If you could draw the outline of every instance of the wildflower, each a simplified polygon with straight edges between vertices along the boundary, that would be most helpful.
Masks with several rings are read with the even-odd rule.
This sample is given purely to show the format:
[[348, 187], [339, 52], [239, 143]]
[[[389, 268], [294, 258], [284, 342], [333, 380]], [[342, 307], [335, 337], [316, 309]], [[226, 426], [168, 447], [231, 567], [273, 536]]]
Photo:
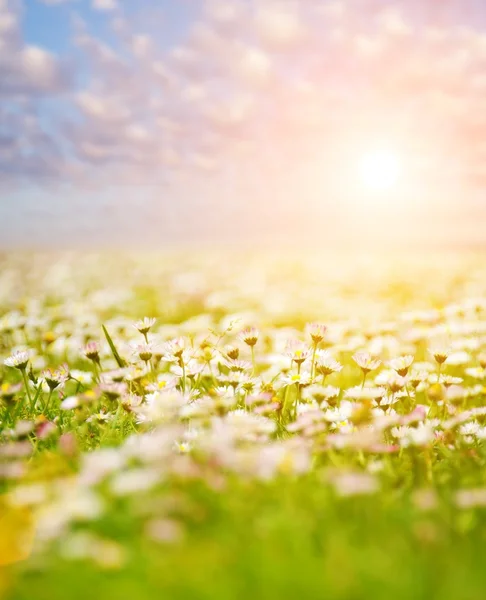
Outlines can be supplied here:
[[174, 389], [177, 385], [177, 377], [174, 377], [169, 374], [159, 374], [156, 379], [155, 383], [151, 383], [145, 388], [149, 392], [156, 392], [165, 390], [166, 391]]
[[48, 386], [50, 391], [53, 391], [60, 386], [65, 383], [67, 379], [67, 375], [63, 372], [58, 370], [48, 369], [43, 371], [41, 375], [43, 379], [44, 379]]
[[292, 361], [296, 363], [300, 367], [305, 361], [309, 356], [309, 349], [304, 343], [297, 341], [289, 341], [286, 348], [286, 355], [290, 357]]
[[323, 341], [327, 330], [326, 326], [319, 323], [311, 323], [308, 327], [309, 334], [314, 344], [316, 345]]
[[468, 352], [462, 351], [456, 351], [458, 352], [453, 352], [448, 356], [447, 360], [447, 364], [453, 366], [462, 366], [467, 364], [470, 362], [471, 358]]
[[339, 362], [332, 357], [328, 351], [318, 352], [316, 355], [315, 372], [325, 378], [327, 376], [341, 371], [343, 367]]
[[55, 433], [57, 432], [57, 428], [55, 424], [49, 421], [45, 420], [41, 420], [36, 424], [35, 433], [39, 440], [43, 440], [47, 439]]
[[381, 364], [380, 360], [372, 357], [368, 352], [357, 352], [352, 357], [355, 362], [361, 369], [365, 375], [372, 371], [377, 369]]
[[444, 348], [436, 348], [430, 350], [430, 353], [439, 366], [443, 365], [447, 360], [450, 354], [449, 350]]
[[89, 416], [86, 420], [87, 424], [88, 423], [96, 422], [100, 424], [106, 423], [113, 419], [114, 419], [114, 415], [111, 413], [106, 412], [102, 410], [97, 413], [94, 413]]
[[227, 346], [225, 349], [225, 354], [228, 360], [237, 360], [239, 357], [240, 351], [238, 347], [232, 346]]
[[154, 318], [145, 317], [142, 319], [137, 321], [133, 324], [134, 328], [138, 330], [142, 335], [146, 336], [157, 320]]
[[6, 382], [0, 385], [0, 396], [4, 401], [8, 403], [12, 401], [17, 394], [19, 393], [22, 388], [22, 384], [13, 384]]
[[472, 378], [479, 380], [483, 380], [486, 379], [486, 369], [482, 366], [478, 367], [470, 367], [465, 369], [465, 374]]
[[[314, 400], [320, 405], [326, 401], [326, 388], [319, 384], [312, 384], [304, 389], [302, 396], [303, 400]], [[339, 391], [338, 387], [338, 392], [337, 396], [339, 396]]]
[[331, 406], [334, 406], [339, 397], [341, 392], [340, 388], [332, 386], [323, 386], [321, 392], [324, 396], [325, 401]]
[[440, 376], [436, 374], [429, 377], [429, 382], [432, 384], [441, 384], [447, 388], [453, 385], [459, 385], [463, 382], [463, 378], [448, 375], [444, 375]]
[[404, 377], [408, 374], [409, 369], [413, 362], [415, 358], [411, 355], [408, 355], [390, 360], [388, 364], [399, 376]]
[[165, 544], [170, 544], [178, 541], [182, 538], [184, 531], [181, 525], [177, 521], [169, 519], [158, 519], [151, 521], [147, 524], [146, 531], [147, 536], [152, 540], [158, 543]]
[[182, 454], [186, 454], [190, 452], [192, 448], [191, 444], [189, 442], [185, 441], [180, 441], [182, 442], [175, 442], [175, 447], [178, 452]]
[[412, 498], [413, 503], [419, 510], [424, 511], [432, 511], [438, 507], [439, 499], [435, 490], [431, 489], [422, 488], [417, 490], [413, 493]]
[[125, 395], [127, 388], [124, 383], [100, 383], [100, 389], [107, 398], [112, 401], [117, 400], [121, 396]]
[[144, 362], [149, 363], [153, 355], [153, 348], [152, 344], [148, 343], [144, 344], [141, 344], [137, 346], [136, 351], [140, 359]]
[[[143, 366], [145, 367], [132, 366], [125, 370], [125, 374], [123, 379], [126, 383], [135, 382], [142, 382], [144, 378], [148, 372], [147, 365]], [[113, 381], [118, 382], [118, 377]]]
[[78, 449], [76, 437], [71, 433], [65, 433], [60, 436], [58, 444], [61, 451], [65, 456], [72, 457], [76, 455]]
[[104, 371], [102, 375], [103, 381], [108, 382], [114, 382], [119, 383], [125, 380], [130, 372], [130, 368], [119, 368], [112, 370], [108, 371]]
[[380, 400], [385, 397], [386, 393], [385, 389], [382, 387], [366, 387], [356, 386], [345, 391], [345, 398], [350, 398], [354, 400]]
[[395, 377], [390, 377], [386, 385], [390, 392], [394, 395], [398, 392], [404, 389], [406, 385], [406, 381], [404, 377], [397, 375], [393, 376]]
[[93, 374], [90, 372], [78, 370], [71, 370], [70, 375], [71, 379], [83, 385], [88, 386], [93, 382]]
[[83, 354], [90, 360], [98, 365], [100, 362], [100, 347], [98, 343], [94, 341], [91, 341], [86, 344], [83, 350]]
[[285, 386], [297, 384], [300, 386], [304, 386], [309, 384], [311, 380], [310, 373], [303, 372], [301, 373], [286, 374], [282, 379], [282, 381]]
[[254, 327], [247, 327], [241, 332], [240, 336], [242, 340], [246, 344], [251, 347], [255, 346], [258, 341], [259, 337], [259, 330]]
[[168, 362], [179, 362], [184, 359], [184, 354], [187, 350], [185, 338], [179, 337], [169, 341], [165, 343], [165, 348], [164, 359]]
[[398, 439], [402, 447], [415, 446], [425, 446], [434, 440], [435, 436], [432, 424], [423, 422], [419, 422], [416, 427], [412, 427], [404, 426], [393, 428], [391, 434]]
[[422, 383], [426, 382], [429, 378], [429, 372], [425, 370], [421, 370], [423, 371], [412, 371], [409, 376], [409, 379], [412, 386], [415, 389]]
[[30, 355], [28, 351], [17, 351], [7, 358], [5, 359], [4, 364], [9, 367], [16, 368], [24, 372], [26, 368], [30, 359]]
[[478, 356], [478, 361], [480, 365], [481, 368], [486, 370], [486, 352], [481, 352]]
[[235, 360], [229, 361], [226, 364], [226, 365], [230, 371], [237, 371], [242, 372], [247, 371], [251, 369], [252, 365], [250, 362], [236, 359]]
[[61, 410], [71, 410], [78, 407], [80, 405], [80, 401], [78, 397], [76, 396], [68, 396], [61, 402], [60, 407]]
[[355, 472], [339, 472], [331, 474], [330, 481], [338, 495], [343, 497], [347, 497], [359, 495], [366, 495], [375, 493], [378, 489], [377, 479], [372, 474]]
[[368, 352], [357, 352], [352, 357], [356, 364], [362, 369], [363, 375], [362, 387], [364, 387], [366, 380], [368, 374], [372, 371], [377, 369], [381, 365], [381, 361], [372, 357]]
[[469, 509], [477, 507], [482, 507], [486, 506], [486, 488], [471, 488], [457, 491], [455, 495], [455, 502], [458, 507], [462, 509]]

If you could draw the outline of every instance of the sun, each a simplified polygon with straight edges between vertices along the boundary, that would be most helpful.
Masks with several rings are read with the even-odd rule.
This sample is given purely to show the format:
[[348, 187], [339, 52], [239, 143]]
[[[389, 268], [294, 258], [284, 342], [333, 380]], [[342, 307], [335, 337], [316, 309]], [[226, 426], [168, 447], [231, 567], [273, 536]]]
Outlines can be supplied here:
[[385, 191], [391, 189], [396, 186], [399, 180], [401, 172], [401, 163], [398, 156], [392, 151], [387, 149], [378, 149], [363, 154], [358, 164], [360, 178], [365, 187], [374, 191]]

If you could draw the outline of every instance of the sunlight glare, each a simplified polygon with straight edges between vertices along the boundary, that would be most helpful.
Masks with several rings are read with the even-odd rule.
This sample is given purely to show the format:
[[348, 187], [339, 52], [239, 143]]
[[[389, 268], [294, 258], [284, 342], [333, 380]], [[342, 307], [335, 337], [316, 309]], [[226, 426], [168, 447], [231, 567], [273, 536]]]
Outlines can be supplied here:
[[390, 189], [397, 184], [401, 170], [401, 165], [397, 156], [391, 151], [382, 149], [366, 153], [361, 158], [359, 165], [359, 172], [361, 180], [368, 189], [375, 191], [385, 191]]

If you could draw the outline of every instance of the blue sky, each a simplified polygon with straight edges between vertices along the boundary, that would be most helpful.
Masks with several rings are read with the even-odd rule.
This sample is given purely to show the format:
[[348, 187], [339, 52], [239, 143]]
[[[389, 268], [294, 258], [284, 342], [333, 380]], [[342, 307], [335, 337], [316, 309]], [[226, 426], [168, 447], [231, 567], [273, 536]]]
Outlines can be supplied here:
[[268, 232], [276, 222], [283, 231], [301, 222], [300, 235], [324, 220], [329, 229], [360, 227], [352, 218], [362, 210], [384, 214], [387, 200], [369, 197], [357, 178], [358, 159], [385, 143], [403, 164], [403, 178], [393, 200], [407, 228], [419, 221], [438, 227], [445, 239], [460, 221], [463, 235], [481, 237], [477, 220], [484, 210], [483, 192], [486, 181], [486, 122], [483, 116], [486, 99], [486, 7], [481, 0], [430, 2], [414, 0], [39, 0], [0, 0], [0, 231], [4, 245], [59, 243], [157, 239], [181, 241], [197, 238], [245, 237], [249, 231]]
[[[60, 55], [67, 53], [71, 50], [71, 17], [75, 14], [87, 22], [91, 31], [97, 36], [116, 44], [116, 39], [110, 32], [109, 20], [111, 11], [100, 11], [94, 9], [90, 0], [80, 0], [55, 4], [46, 4], [38, 0], [24, 0], [25, 11], [23, 25], [24, 36], [27, 41], [40, 45]], [[179, 42], [187, 32], [191, 23], [197, 16], [200, 11], [198, 0], [158, 0], [154, 2], [138, 2], [133, 0], [123, 4], [124, 12], [127, 16], [135, 19], [146, 32], [158, 35], [158, 40], [162, 47], [169, 48], [174, 44]], [[140, 5], [145, 5], [144, 9], [140, 9]], [[151, 20], [151, 14], [157, 17]]]

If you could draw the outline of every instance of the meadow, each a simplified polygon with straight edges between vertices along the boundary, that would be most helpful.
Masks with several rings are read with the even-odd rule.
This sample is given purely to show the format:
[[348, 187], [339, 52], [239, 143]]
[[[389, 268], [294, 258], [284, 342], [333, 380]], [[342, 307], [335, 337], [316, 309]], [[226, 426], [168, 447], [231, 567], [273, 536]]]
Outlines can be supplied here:
[[376, 254], [347, 255], [298, 249], [284, 252], [214, 251], [152, 255], [107, 254], [8, 254], [0, 257], [0, 594], [8, 600], [75, 600], [88, 597], [146, 600], [159, 596], [177, 600], [322, 598], [337, 599], [484, 599], [486, 576], [482, 554], [486, 541], [486, 255], [480, 253]]

